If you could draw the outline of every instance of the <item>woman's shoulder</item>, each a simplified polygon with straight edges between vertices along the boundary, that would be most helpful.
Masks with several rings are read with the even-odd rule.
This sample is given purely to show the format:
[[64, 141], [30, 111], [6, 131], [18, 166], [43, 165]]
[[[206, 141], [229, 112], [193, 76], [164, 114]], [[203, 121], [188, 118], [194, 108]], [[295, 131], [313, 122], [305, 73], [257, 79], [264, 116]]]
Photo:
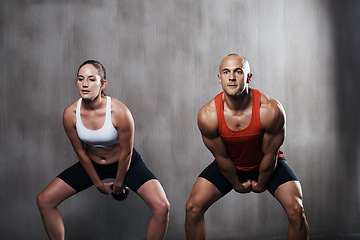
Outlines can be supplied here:
[[65, 108], [63, 116], [64, 115], [65, 117], [65, 115], [69, 115], [76, 114], [76, 112], [77, 104], [79, 100], [76, 100], [67, 107]]
[[75, 101], [67, 107], [65, 109], [63, 113], [63, 123], [65, 127], [66, 130], [68, 126], [69, 127], [72, 126], [76, 124], [76, 109], [78, 100]]
[[118, 127], [121, 122], [122, 124], [122, 125], [127, 122], [128, 123], [132, 125], [133, 123], [133, 118], [131, 113], [127, 106], [119, 100], [115, 98], [111, 97], [111, 111], [112, 117], [115, 121], [113, 123], [115, 127]]
[[111, 97], [111, 112], [119, 117], [125, 117], [129, 115], [131, 115], [130, 111], [126, 105], [122, 102], [119, 100], [113, 97]]
[[126, 105], [116, 98], [112, 97], [110, 97], [111, 99], [111, 107], [112, 111], [128, 111], [128, 109]]

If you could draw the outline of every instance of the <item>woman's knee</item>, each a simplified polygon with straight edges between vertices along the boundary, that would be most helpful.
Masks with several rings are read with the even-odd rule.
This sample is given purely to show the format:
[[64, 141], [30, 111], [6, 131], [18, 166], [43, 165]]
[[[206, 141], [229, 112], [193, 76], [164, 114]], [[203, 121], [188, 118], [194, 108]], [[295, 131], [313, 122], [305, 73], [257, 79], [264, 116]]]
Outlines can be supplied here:
[[40, 210], [45, 210], [51, 208], [56, 208], [61, 202], [74, 194], [76, 194], [76, 191], [68, 185], [61, 180], [56, 178], [40, 193], [38, 195], [36, 199], [37, 204]]
[[156, 204], [155, 205], [152, 210], [153, 215], [159, 218], [164, 219], [168, 219], [170, 210], [170, 204], [168, 200], [166, 199], [160, 201]]
[[42, 191], [44, 192], [39, 193], [36, 199], [36, 202], [38, 207], [40, 211], [44, 210], [50, 207], [51, 207], [50, 200], [50, 198], [46, 192]]
[[159, 209], [160, 214], [164, 216], [168, 216], [170, 211], [170, 204], [168, 200], [166, 199], [167, 200], [163, 200], [160, 204], [160, 211]]

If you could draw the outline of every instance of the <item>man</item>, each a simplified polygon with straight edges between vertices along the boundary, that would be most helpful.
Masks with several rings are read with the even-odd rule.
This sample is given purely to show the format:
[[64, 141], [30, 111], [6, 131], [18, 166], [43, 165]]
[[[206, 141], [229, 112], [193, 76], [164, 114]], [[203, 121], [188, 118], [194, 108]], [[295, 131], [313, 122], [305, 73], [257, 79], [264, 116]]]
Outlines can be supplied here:
[[248, 61], [242, 56], [235, 54], [230, 54], [223, 59], [220, 65], [220, 71], [218, 75], [218, 81], [222, 85], [223, 91], [203, 107], [198, 113], [198, 124], [204, 143], [216, 159], [202, 172], [194, 185], [189, 199], [186, 205], [186, 219], [185, 226], [187, 239], [207, 239], [204, 217], [205, 211], [214, 203], [233, 189], [239, 193], [261, 193], [267, 190], [276, 198], [283, 207], [287, 215], [289, 223], [288, 228], [288, 239], [308, 239], [309, 231], [303, 207], [301, 186], [297, 177], [287, 163], [280, 149], [285, 137], [285, 114], [284, 110], [279, 102], [254, 89], [248, 88], [252, 78]]

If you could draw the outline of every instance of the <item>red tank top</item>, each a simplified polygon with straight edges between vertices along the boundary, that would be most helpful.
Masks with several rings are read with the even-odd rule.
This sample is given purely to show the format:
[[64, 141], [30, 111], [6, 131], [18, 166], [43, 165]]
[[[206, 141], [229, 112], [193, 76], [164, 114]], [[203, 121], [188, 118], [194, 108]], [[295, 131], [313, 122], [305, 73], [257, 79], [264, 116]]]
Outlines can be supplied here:
[[237, 131], [231, 130], [227, 125], [225, 121], [224, 115], [223, 98], [222, 100], [223, 92], [220, 93], [214, 98], [217, 112], [218, 123], [219, 129], [219, 133], [227, 148], [230, 157], [238, 170], [245, 171], [254, 171], [258, 169], [263, 157], [262, 146], [264, 131], [261, 124], [260, 117], [260, 108], [261, 92], [255, 89], [250, 89], [253, 95], [252, 98], [252, 112], [250, 124], [244, 129]]

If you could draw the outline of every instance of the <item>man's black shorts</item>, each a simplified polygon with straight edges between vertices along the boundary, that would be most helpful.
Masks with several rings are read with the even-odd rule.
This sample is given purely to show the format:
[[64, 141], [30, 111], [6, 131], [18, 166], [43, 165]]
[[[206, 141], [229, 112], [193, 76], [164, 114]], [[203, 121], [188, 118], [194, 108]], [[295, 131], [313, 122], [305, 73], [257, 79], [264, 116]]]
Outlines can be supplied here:
[[[287, 164], [286, 159], [282, 157], [283, 158], [278, 158], [276, 168], [268, 185], [267, 190], [273, 195], [278, 187], [282, 184], [292, 180], [300, 181], [296, 175], [289, 165]], [[230, 192], [233, 188], [232, 186], [221, 173], [216, 161], [215, 160], [203, 170], [199, 176], [206, 179], [215, 185], [219, 190], [223, 196]], [[244, 182], [248, 180], [255, 180], [257, 181], [259, 173], [258, 171], [241, 171], [237, 170], [238, 175], [240, 182]]]

